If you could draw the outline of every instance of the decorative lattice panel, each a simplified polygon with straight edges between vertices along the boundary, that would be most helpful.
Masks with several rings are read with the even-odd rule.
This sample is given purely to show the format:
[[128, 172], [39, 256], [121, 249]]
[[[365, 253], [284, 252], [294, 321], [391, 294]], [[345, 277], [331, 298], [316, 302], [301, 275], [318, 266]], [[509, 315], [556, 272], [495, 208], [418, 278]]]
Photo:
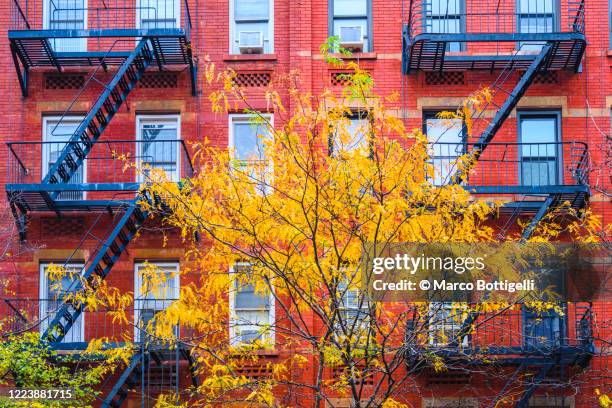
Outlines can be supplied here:
[[242, 365], [239, 367], [235, 368], [234, 372], [238, 376], [244, 376], [247, 378], [255, 379], [260, 378], [272, 378], [272, 368], [268, 366], [264, 361], [260, 364], [252, 364]]
[[85, 74], [46, 74], [44, 77], [44, 85], [45, 89], [79, 89], [83, 87], [85, 82]]
[[465, 82], [465, 76], [463, 72], [446, 72], [442, 73], [438, 72], [425, 72], [425, 83], [428, 85], [463, 85]]
[[84, 217], [70, 217], [59, 219], [54, 217], [52, 218], [41, 218], [41, 233], [43, 238], [58, 237], [60, 238], [68, 236], [72, 237], [77, 236], [81, 237], [84, 233], [83, 227], [85, 223]]
[[347, 86], [351, 84], [351, 76], [350, 78], [351, 72], [346, 71], [348, 72], [332, 72], [331, 74], [330, 81], [332, 86]]
[[534, 84], [558, 84], [559, 82], [559, 77], [557, 72], [552, 71], [540, 71], [535, 75], [534, 80]]
[[178, 74], [173, 72], [152, 72], [148, 73], [145, 73], [139, 82], [140, 88], [177, 88], [178, 84]]
[[268, 86], [271, 80], [271, 72], [239, 72], [234, 78], [234, 82], [236, 86], [243, 87], [264, 87]]

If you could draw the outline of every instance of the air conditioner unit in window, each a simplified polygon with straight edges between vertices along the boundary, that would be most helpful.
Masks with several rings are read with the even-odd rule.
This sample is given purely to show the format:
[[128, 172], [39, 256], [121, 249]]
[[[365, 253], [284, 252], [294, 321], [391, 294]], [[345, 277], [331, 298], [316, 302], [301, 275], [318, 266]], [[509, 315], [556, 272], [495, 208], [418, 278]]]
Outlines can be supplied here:
[[340, 42], [340, 46], [346, 49], [353, 51], [363, 51], [364, 43], [362, 30], [363, 26], [341, 26], [339, 29]]
[[239, 50], [241, 54], [259, 54], [263, 53], [263, 33], [260, 31], [240, 31], [238, 38], [239, 46]]

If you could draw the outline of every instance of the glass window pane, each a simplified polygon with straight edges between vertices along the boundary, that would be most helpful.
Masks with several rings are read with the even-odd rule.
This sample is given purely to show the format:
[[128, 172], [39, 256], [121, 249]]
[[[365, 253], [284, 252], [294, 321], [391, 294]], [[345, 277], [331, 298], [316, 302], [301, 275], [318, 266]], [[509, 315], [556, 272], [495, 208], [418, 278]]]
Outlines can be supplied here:
[[522, 144], [528, 144], [523, 146], [523, 156], [544, 156], [555, 155], [555, 146], [552, 144], [557, 141], [556, 130], [556, 118], [521, 118], [521, 132], [520, 139]]
[[555, 117], [543, 118], [535, 118], [521, 118], [521, 131], [520, 140], [522, 144], [521, 149], [521, 181], [523, 185], [547, 185], [556, 184], [558, 179], [557, 161], [558, 147], [556, 144], [557, 140], [557, 122]]
[[368, 13], [367, 8], [367, 0], [334, 0], [333, 8], [335, 16], [367, 16]]
[[452, 19], [432, 19], [430, 25], [427, 26], [427, 31], [433, 33], [450, 33], [448, 34], [457, 33], [461, 33], [461, 21], [457, 17]]
[[463, 133], [463, 123], [461, 119], [450, 119], [426, 118], [426, 131], [428, 139], [431, 143], [432, 157], [430, 160], [434, 168], [433, 184], [438, 186], [450, 183], [453, 175], [457, 172], [457, 158], [464, 154]]
[[242, 20], [269, 20], [269, 4], [268, 0], [235, 0], [235, 20], [239, 21]]
[[268, 131], [264, 125], [253, 122], [243, 121], [234, 122], [234, 149], [235, 158], [239, 160], [264, 160], [264, 137], [268, 135]]
[[429, 14], [439, 16], [457, 15], [461, 13], [461, 0], [433, 0], [428, 4], [426, 4], [427, 10]]
[[171, 180], [177, 180], [178, 176], [178, 153], [179, 145], [178, 124], [176, 119], [171, 119], [167, 120], [142, 120], [140, 123], [141, 126], [139, 146], [139, 155], [138, 159], [144, 164], [153, 168], [162, 169], [167, 173]]
[[237, 290], [236, 294], [235, 305], [236, 309], [269, 309], [270, 303], [270, 298], [268, 294], [262, 293], [256, 293], [254, 285], [241, 285]]
[[555, 0], [519, 0], [518, 5], [518, 9], [519, 13], [524, 14], [533, 14], [556, 13]]

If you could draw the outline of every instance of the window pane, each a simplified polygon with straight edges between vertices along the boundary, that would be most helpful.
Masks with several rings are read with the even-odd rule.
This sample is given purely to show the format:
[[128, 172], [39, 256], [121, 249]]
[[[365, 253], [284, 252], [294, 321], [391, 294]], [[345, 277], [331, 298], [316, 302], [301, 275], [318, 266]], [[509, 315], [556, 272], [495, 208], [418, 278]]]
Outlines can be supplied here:
[[243, 121], [239, 122], [234, 122], [234, 149], [235, 158], [239, 160], [264, 160], [264, 137], [268, 135], [267, 129], [264, 125], [253, 122]]
[[178, 22], [180, 18], [177, 0], [140, 0], [138, 13], [139, 13], [140, 26], [144, 29], [163, 28], [173, 28], [178, 27]]
[[521, 181], [523, 185], [547, 185], [556, 184], [558, 180], [557, 157], [558, 146], [555, 144], [557, 141], [557, 125], [556, 118], [551, 117], [549, 118], [521, 118], [521, 124], [520, 128], [521, 132], [520, 139], [522, 144], [521, 149]]
[[546, 156], [555, 155], [555, 147], [552, 143], [557, 142], [556, 131], [556, 118], [521, 118], [521, 133], [520, 137], [521, 143], [530, 145], [524, 145], [522, 152], [523, 156]]
[[555, 4], [555, 0], [519, 0], [518, 5], [518, 9], [519, 13], [524, 14], [532, 14], [555, 13], [556, 11]]
[[461, 33], [461, 21], [457, 17], [453, 19], [432, 19], [430, 23], [427, 28], [427, 31], [433, 33], [450, 33], [448, 34], [457, 33]]
[[237, 290], [235, 301], [235, 309], [269, 309], [270, 303], [270, 299], [269, 295], [262, 293], [256, 293], [254, 285], [241, 285]]
[[235, 0], [235, 20], [239, 21], [242, 20], [269, 20], [269, 4], [268, 0]]
[[520, 33], [548, 33], [553, 32], [554, 25], [553, 16], [541, 16], [537, 17], [520, 17]]
[[51, 27], [53, 29], [80, 29], [84, 28], [85, 5], [83, 0], [56, 0], [49, 3]]
[[[45, 170], [43, 177], [47, 175], [48, 172], [58, 159], [66, 145], [78, 128], [81, 123], [81, 119], [67, 118], [60, 120], [48, 120], [44, 132], [44, 141], [46, 142], [44, 148], [45, 154], [43, 166]], [[76, 171], [69, 180], [69, 184], [77, 184], [85, 182], [85, 168], [87, 161], [85, 161]], [[83, 192], [79, 191], [66, 191], [60, 193], [57, 198], [60, 200], [79, 200], [83, 198]]]
[[439, 16], [457, 15], [461, 13], [461, 0], [433, 0], [428, 4], [426, 4], [428, 14]]
[[160, 265], [157, 266], [156, 276], [151, 276], [148, 272], [145, 278], [145, 268], [143, 264], [138, 266], [140, 276], [141, 288], [137, 288], [140, 294], [139, 299], [143, 300], [144, 307], [159, 310], [165, 308], [165, 301], [174, 299], [178, 292], [177, 281], [178, 275], [178, 266]]
[[368, 13], [367, 8], [367, 0], [334, 0], [333, 10], [335, 16], [367, 16]]
[[141, 121], [141, 140], [139, 143], [139, 160], [144, 164], [153, 168], [164, 170], [168, 175], [171, 180], [178, 180], [178, 154], [179, 144], [177, 141], [179, 138], [177, 120], [173, 120]]
[[[42, 321], [40, 328], [42, 333], [48, 328], [49, 324], [55, 317], [57, 312], [63, 305], [62, 297], [69, 293], [74, 293], [76, 289], [75, 283], [76, 275], [82, 273], [83, 265], [65, 265], [66, 274], [62, 276], [59, 280], [52, 281], [48, 275], [49, 264], [43, 265], [43, 272], [46, 277], [47, 285], [42, 294], [41, 307], [42, 316], [47, 318]], [[81, 313], [63, 338], [62, 343], [78, 342], [83, 341], [83, 314]], [[55, 264], [60, 266], [64, 263], [60, 262]], [[69, 308], [73, 313], [74, 311], [71, 306]]]
[[457, 158], [464, 154], [463, 135], [463, 123], [461, 119], [448, 119], [428, 118], [426, 121], [426, 131], [428, 139], [431, 143], [432, 155], [431, 161], [434, 168], [434, 177], [432, 181], [434, 185], [438, 186], [450, 183], [453, 175], [457, 172]]

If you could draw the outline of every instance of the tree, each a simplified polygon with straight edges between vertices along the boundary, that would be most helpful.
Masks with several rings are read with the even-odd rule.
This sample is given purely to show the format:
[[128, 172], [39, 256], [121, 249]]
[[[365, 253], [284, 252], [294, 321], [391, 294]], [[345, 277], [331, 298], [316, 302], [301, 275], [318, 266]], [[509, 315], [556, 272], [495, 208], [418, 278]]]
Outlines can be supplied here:
[[[243, 90], [235, 84], [233, 71], [216, 72], [212, 63], [206, 69], [206, 80], [215, 89], [210, 96], [214, 112], [223, 113], [240, 110], [252, 115], [257, 141], [248, 151], [231, 151], [204, 143], [195, 147], [199, 167], [197, 175], [176, 185], [163, 172], [148, 169], [143, 194], [158, 200], [143, 200], [142, 205], [161, 215], [164, 224], [178, 229], [189, 248], [190, 272], [200, 272], [201, 281], [182, 286], [180, 298], [161, 315], [154, 331], [158, 337], [171, 337], [171, 328], [179, 323], [191, 331], [179, 340], [196, 350], [203, 382], [197, 389], [195, 405], [247, 400], [268, 406], [296, 405], [335, 406], [338, 395], [350, 399], [352, 407], [401, 406], [400, 395], [413, 388], [413, 376], [418, 367], [411, 362], [410, 346], [428, 342], [432, 330], [415, 316], [431, 315], [431, 303], [375, 302], [359, 290], [365, 278], [360, 267], [364, 248], [370, 243], [495, 242], [497, 238], [489, 222], [499, 204], [475, 199], [458, 184], [433, 185], [428, 141], [419, 129], [411, 130], [385, 106], [397, 97], [382, 98], [374, 93], [372, 78], [356, 64], [350, 63], [341, 95], [326, 90], [318, 97], [301, 91], [297, 73], [280, 79], [265, 92], [269, 112], [274, 112], [274, 125], [266, 114], [252, 108]], [[571, 223], [560, 223], [552, 215], [538, 227], [533, 239], [544, 242], [568, 232], [595, 241], [593, 231], [599, 228], [598, 219], [587, 212]], [[230, 307], [243, 292], [253, 293], [249, 299], [260, 299], [259, 307], [276, 309], [274, 321], [239, 313]], [[468, 121], [489, 97], [487, 89], [472, 95], [461, 109], [443, 117], [462, 117]], [[476, 307], [489, 313], [503, 313], [516, 308], [515, 304], [486, 302]], [[267, 376], [246, 376], [243, 368], [262, 360], [267, 370]], [[461, 322], [475, 308], [452, 306], [449, 317]], [[456, 176], [469, 171], [473, 158], [468, 155], [458, 159]], [[449, 368], [436, 355], [420, 356], [437, 371]], [[344, 64], [328, 52], [334, 48], [328, 44], [322, 48], [325, 59], [332, 64]], [[274, 348], [282, 351], [278, 358], [263, 358]], [[315, 374], [310, 377], [302, 374], [307, 367]], [[555, 307], [543, 303], [542, 311]]]

